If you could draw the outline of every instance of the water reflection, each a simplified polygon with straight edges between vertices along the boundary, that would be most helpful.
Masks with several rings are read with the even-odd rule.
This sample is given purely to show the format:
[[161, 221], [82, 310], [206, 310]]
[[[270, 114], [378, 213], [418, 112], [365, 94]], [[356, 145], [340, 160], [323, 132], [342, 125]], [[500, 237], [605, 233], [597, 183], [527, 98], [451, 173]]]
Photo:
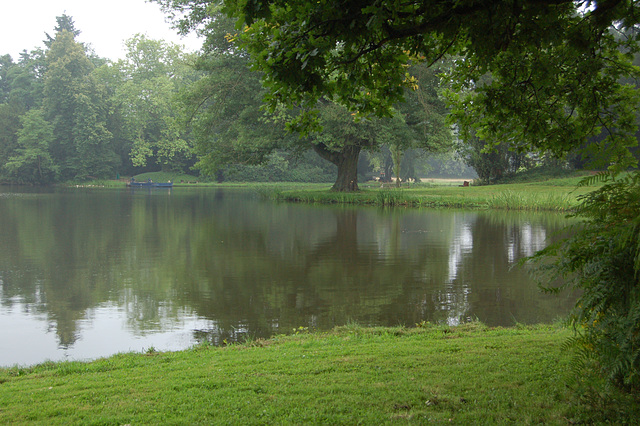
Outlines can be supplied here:
[[572, 303], [571, 297], [543, 296], [521, 268], [511, 268], [518, 259], [543, 247], [549, 238], [567, 222], [559, 215], [544, 215], [403, 209], [352, 208], [278, 204], [262, 201], [250, 192], [177, 188], [173, 190], [79, 190], [44, 193], [0, 192], [0, 331], [0, 365], [38, 362], [48, 359], [95, 357], [152, 346], [158, 349], [180, 349], [202, 340], [217, 342], [249, 335], [268, 336], [301, 326], [325, 329], [351, 321], [381, 325], [413, 324], [423, 320], [456, 323], [477, 318], [491, 325], [550, 321], [567, 312]]

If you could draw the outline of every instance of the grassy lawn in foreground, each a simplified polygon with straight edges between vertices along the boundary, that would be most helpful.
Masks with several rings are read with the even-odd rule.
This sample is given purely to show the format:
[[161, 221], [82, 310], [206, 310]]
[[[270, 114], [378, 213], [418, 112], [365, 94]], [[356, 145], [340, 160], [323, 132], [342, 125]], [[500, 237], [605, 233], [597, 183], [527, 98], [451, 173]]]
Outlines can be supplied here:
[[500, 424], [566, 424], [574, 422], [631, 421], [638, 412], [638, 401], [614, 391], [605, 392], [603, 384], [587, 384], [574, 380], [570, 365], [571, 355], [562, 345], [571, 332], [556, 326], [490, 328], [475, 323], [457, 327], [429, 326], [418, 328], [366, 328], [346, 326], [327, 333], [307, 333], [300, 329], [297, 334], [220, 348], [204, 346], [173, 353], [124, 354], [87, 363], [74, 362], [48, 363], [31, 368], [0, 369], [0, 423], [69, 424], [77, 423], [98, 424], [374, 424], [397, 423]]

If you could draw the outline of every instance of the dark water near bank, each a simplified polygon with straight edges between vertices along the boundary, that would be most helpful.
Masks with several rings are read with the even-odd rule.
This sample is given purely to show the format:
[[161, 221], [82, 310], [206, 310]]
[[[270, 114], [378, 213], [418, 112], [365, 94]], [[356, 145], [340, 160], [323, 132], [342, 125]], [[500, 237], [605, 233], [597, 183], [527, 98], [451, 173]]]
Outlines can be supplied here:
[[574, 301], [568, 296], [543, 296], [524, 270], [513, 265], [518, 259], [544, 247], [550, 237], [567, 223], [561, 215], [549, 214], [409, 209], [360, 208], [277, 204], [261, 200], [251, 191], [177, 188], [170, 190], [72, 190], [27, 192], [0, 187], [0, 365], [31, 364], [51, 359], [88, 359], [125, 351], [182, 349], [201, 341], [233, 340], [248, 335], [257, 337], [290, 332], [299, 326], [325, 330], [351, 321], [369, 325], [412, 325], [423, 320], [455, 324], [476, 318], [490, 325], [548, 322], [566, 314]]

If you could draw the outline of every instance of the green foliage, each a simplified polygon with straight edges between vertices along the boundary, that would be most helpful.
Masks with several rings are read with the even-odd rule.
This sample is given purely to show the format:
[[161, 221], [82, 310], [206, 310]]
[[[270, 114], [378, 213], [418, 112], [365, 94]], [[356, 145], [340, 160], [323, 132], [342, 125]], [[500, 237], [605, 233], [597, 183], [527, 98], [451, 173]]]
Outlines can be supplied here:
[[458, 153], [461, 157], [466, 165], [474, 169], [478, 176], [481, 182], [486, 184], [499, 182], [505, 178], [511, 177], [515, 175], [523, 165], [525, 154], [510, 150], [509, 144], [504, 143], [496, 144], [489, 149], [486, 149], [486, 142], [476, 137], [467, 137], [464, 141], [459, 143], [457, 149]]
[[[33, 183], [40, 182], [40, 178], [30, 173], [28, 177], [23, 175], [18, 169], [25, 155], [24, 146], [18, 145], [18, 132], [22, 127], [22, 121], [29, 110], [38, 108], [41, 102], [42, 90], [41, 71], [43, 67], [43, 54], [39, 51], [35, 51], [30, 54], [23, 53], [19, 62], [14, 63], [8, 55], [0, 57], [0, 175], [2, 179], [10, 182], [27, 183]], [[9, 162], [13, 162], [8, 169], [5, 165]], [[55, 173], [46, 175], [51, 178], [55, 177]], [[18, 152], [19, 149], [24, 151]]]
[[275, 149], [287, 147], [292, 140], [285, 135], [283, 124], [278, 122], [261, 110], [261, 100], [263, 92], [259, 80], [259, 75], [250, 71], [246, 56], [238, 54], [231, 49], [232, 45], [224, 38], [233, 27], [229, 20], [221, 16], [213, 23], [208, 36], [209, 43], [207, 51], [196, 61], [196, 68], [204, 75], [180, 93], [180, 100], [183, 106], [183, 118], [192, 131], [195, 142], [195, 152], [198, 158], [196, 166], [202, 173], [214, 176], [222, 169], [230, 165], [254, 166], [268, 161], [270, 155]]
[[[270, 161], [270, 154], [279, 149], [296, 152], [314, 149], [317, 154], [337, 167], [335, 190], [349, 191], [358, 189], [358, 157], [365, 148], [376, 152], [383, 145], [393, 146], [398, 155], [408, 148], [418, 147], [431, 151], [442, 149], [451, 141], [451, 132], [445, 122], [446, 108], [437, 88], [440, 81], [436, 70], [417, 64], [408, 69], [406, 78], [414, 90], [408, 97], [408, 103], [389, 110], [389, 116], [383, 119], [362, 116], [345, 107], [330, 96], [318, 96], [313, 105], [313, 111], [306, 111], [303, 104], [273, 103], [267, 114], [263, 109], [263, 100], [268, 91], [263, 88], [265, 81], [261, 81], [262, 73], [250, 72], [250, 59], [245, 50], [230, 42], [238, 38], [233, 19], [221, 15], [219, 8], [191, 4], [187, 7], [194, 13], [181, 22], [183, 29], [197, 27], [199, 31], [207, 36], [204, 52], [196, 65], [207, 74], [183, 94], [187, 113], [197, 141], [198, 167], [204, 172], [212, 175], [228, 165], [248, 172], [254, 171], [253, 166]], [[180, 7], [180, 2], [160, 2], [167, 8]], [[299, 132], [304, 136], [299, 138], [286, 133], [285, 128]], [[287, 181], [299, 179], [291, 177]]]
[[53, 126], [45, 120], [43, 112], [38, 109], [27, 112], [21, 119], [22, 128], [17, 133], [17, 141], [19, 146], [15, 151], [15, 155], [9, 158], [4, 165], [5, 170], [18, 182], [34, 184], [44, 184], [52, 181], [57, 173], [57, 167], [55, 166], [49, 153], [49, 146], [54, 139]]
[[[20, 119], [20, 111], [8, 104], [0, 104], [0, 164], [5, 164], [9, 157], [13, 155], [18, 146], [18, 138], [17, 133], [21, 126]], [[0, 176], [2, 176], [2, 169], [0, 166]]]
[[119, 157], [115, 154], [112, 142], [112, 134], [107, 128], [107, 106], [105, 95], [94, 82], [93, 79], [88, 79], [86, 90], [76, 95], [75, 99], [77, 107], [74, 118], [75, 122], [72, 132], [78, 163], [76, 171], [76, 177], [87, 176], [106, 177], [112, 175], [119, 164]]
[[84, 174], [76, 144], [76, 137], [82, 137], [80, 130], [76, 125], [76, 115], [81, 111], [80, 99], [85, 100], [84, 96], [89, 86], [88, 77], [94, 67], [88, 58], [83, 46], [74, 40], [73, 33], [64, 30], [56, 34], [46, 54], [47, 69], [43, 77], [44, 81], [44, 90], [43, 109], [45, 113], [45, 117], [54, 127], [54, 138], [50, 147], [51, 155], [54, 161], [60, 168], [61, 177], [65, 179]]
[[142, 168], [149, 164], [160, 165], [164, 168], [187, 169], [192, 163], [192, 150], [190, 139], [181, 126], [181, 112], [176, 98], [179, 91], [194, 79], [197, 74], [190, 67], [190, 56], [182, 53], [178, 46], [159, 40], [150, 39], [143, 35], [138, 34], [126, 41], [127, 51], [126, 58], [108, 66], [101, 74], [112, 73], [116, 75], [113, 98], [122, 115], [124, 136], [129, 143], [129, 158], [133, 165]]
[[307, 182], [312, 183], [331, 182], [335, 175], [335, 169], [330, 167], [329, 163], [319, 164], [321, 160], [314, 161], [317, 157], [313, 153], [309, 152], [304, 155], [300, 158], [293, 158], [280, 151], [276, 151], [269, 156], [269, 161], [263, 165], [231, 165], [223, 169], [221, 178], [225, 181], [248, 182]]
[[[616, 384], [640, 391], [640, 172], [635, 172], [615, 181], [611, 174], [603, 174], [589, 177], [584, 180], [585, 185], [604, 180], [609, 181], [599, 189], [583, 196], [576, 214], [585, 220], [571, 237], [561, 243], [551, 246], [536, 256], [537, 261], [555, 255], [555, 263], [541, 267], [541, 271], [548, 273], [552, 279], [565, 280], [556, 287], [547, 286], [548, 291], [558, 291], [564, 288], [578, 289], [582, 293], [570, 319], [577, 333], [576, 343], [581, 347], [584, 360], [593, 359], [597, 361], [598, 368]], [[553, 282], [545, 275], [544, 282]]]
[[[194, 164], [191, 137], [181, 126], [181, 113], [174, 98], [179, 89], [196, 78], [196, 73], [191, 67], [189, 55], [183, 54], [178, 46], [151, 39], [138, 35], [127, 41], [128, 53], [126, 60], [113, 63], [92, 54], [87, 46], [74, 39], [79, 33], [71, 16], [58, 16], [54, 34], [45, 40], [46, 49], [22, 53], [18, 62], [14, 63], [8, 55], [0, 56], [0, 168], [2, 180], [17, 183], [32, 183], [45, 184], [60, 181], [83, 181], [89, 178], [105, 179], [120, 174], [130, 174], [159, 167], [187, 171]], [[17, 142], [21, 116], [36, 108], [44, 111], [44, 119], [53, 126], [53, 138], [46, 147], [56, 173], [43, 173], [43, 179], [24, 176], [24, 168], [18, 171], [18, 160], [26, 154]]]
[[[251, 54], [254, 66], [264, 72], [263, 82], [269, 91], [267, 102], [274, 108], [281, 104], [314, 108], [321, 97], [327, 97], [364, 116], [373, 113], [390, 116], [393, 105], [404, 96], [404, 89], [415, 83], [406, 73], [407, 64], [420, 61], [432, 64], [445, 55], [459, 55], [452, 67], [450, 77], [461, 97], [454, 100], [456, 121], [464, 128], [476, 128], [480, 137], [491, 142], [512, 141], [558, 152], [581, 143], [586, 135], [596, 134], [605, 127], [617, 143], [601, 146], [620, 159], [626, 156], [624, 146], [632, 142], [629, 131], [635, 126], [634, 106], [637, 102], [635, 92], [617, 83], [620, 76], [636, 72], [629, 64], [629, 55], [637, 49], [636, 37], [616, 38], [610, 28], [614, 22], [622, 30], [633, 28], [638, 16], [636, 2], [620, 0], [609, 3], [593, 3], [590, 9], [581, 8], [581, 2], [559, 2], [550, 6], [546, 2], [522, 1], [515, 8], [511, 1], [487, 2], [477, 1], [448, 3], [383, 1], [370, 4], [332, 0], [286, 3], [269, 0], [224, 1], [225, 11], [238, 19], [236, 41]], [[183, 22], [187, 28], [205, 20], [207, 3], [185, 1], [158, 1], [163, 4], [194, 12]], [[478, 83], [488, 73], [492, 81], [484, 81], [481, 88]], [[297, 121], [301, 126], [309, 122], [308, 116]]]
[[519, 171], [513, 175], [506, 176], [496, 182], [501, 184], [535, 182], [553, 185], [558, 185], [580, 187], [600, 186], [597, 181], [591, 182], [584, 179], [590, 173], [587, 171], [572, 170], [562, 167], [558, 167], [538, 166]]
[[[638, 48], [636, 37], [620, 38], [616, 36], [620, 28], [613, 27], [615, 20], [598, 22], [602, 16], [597, 7], [592, 11], [576, 11], [572, 2], [567, 2], [566, 7], [559, 8], [557, 17], [544, 16], [544, 21], [527, 36], [534, 41], [532, 45], [510, 43], [487, 64], [486, 59], [479, 56], [463, 59], [453, 68], [450, 76], [453, 90], [448, 96], [453, 106], [451, 120], [459, 125], [462, 137], [467, 140], [477, 136], [495, 148], [508, 143], [511, 149], [521, 152], [533, 150], [561, 157], [577, 149], [583, 149], [591, 159], [590, 166], [600, 168], [610, 167], [618, 171], [636, 163], [629, 149], [637, 145], [637, 106], [640, 101], [640, 94], [635, 86], [621, 83], [624, 78], [638, 78], [638, 68], [631, 65], [632, 55], [620, 52], [636, 52]], [[619, 1], [612, 7], [607, 18], [622, 17], [636, 8], [635, 2]], [[552, 23], [556, 19], [563, 23], [560, 28], [551, 28]], [[584, 142], [595, 136], [601, 137], [589, 145]], [[630, 23], [615, 23], [624, 27]], [[544, 28], [544, 34], [534, 35]]]
[[[401, 189], [380, 188], [380, 183], [353, 194], [337, 194], [327, 190], [322, 190], [316, 186], [284, 190], [280, 187], [271, 190], [263, 189], [268, 198], [287, 201], [330, 204], [339, 203], [362, 205], [428, 207], [449, 208], [486, 208], [506, 210], [563, 212], [573, 211], [578, 205], [576, 192], [568, 192], [576, 186], [574, 180], [557, 179], [544, 182], [537, 182], [496, 186], [474, 186], [461, 188], [458, 184], [452, 185], [427, 185], [423, 184], [406, 186]], [[585, 187], [580, 194], [595, 188]]]
[[65, 13], [60, 16], [56, 17], [57, 24], [54, 28], [55, 32], [53, 38], [47, 33], [45, 33], [46, 39], [44, 42], [46, 46], [50, 48], [56, 39], [55, 34], [65, 31], [71, 34], [74, 39], [76, 37], [82, 32], [75, 27], [75, 23], [73, 18]]
[[202, 178], [195, 176], [182, 173], [178, 172], [146, 172], [134, 176], [136, 180], [140, 182], [144, 182], [150, 179], [154, 182], [163, 182], [184, 183], [189, 183], [202, 182]]
[[488, 202], [488, 207], [509, 210], [546, 211], [554, 211], [563, 212], [570, 211], [576, 206], [572, 199], [568, 194], [551, 193], [547, 194], [524, 193], [507, 190], [496, 193]]
[[19, 61], [15, 64], [10, 64], [6, 74], [8, 88], [10, 89], [6, 102], [13, 107], [19, 110], [24, 111], [41, 106], [44, 86], [42, 77], [43, 73], [46, 68], [44, 51], [39, 50], [35, 50], [30, 53], [23, 52]]

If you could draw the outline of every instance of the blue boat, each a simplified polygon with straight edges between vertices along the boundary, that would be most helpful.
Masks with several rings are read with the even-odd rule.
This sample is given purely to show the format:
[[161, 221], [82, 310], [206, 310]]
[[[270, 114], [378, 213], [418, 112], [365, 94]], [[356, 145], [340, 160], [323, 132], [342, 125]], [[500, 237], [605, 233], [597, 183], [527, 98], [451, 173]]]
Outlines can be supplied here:
[[173, 184], [172, 182], [154, 182], [150, 179], [146, 182], [135, 182], [135, 178], [131, 178], [131, 181], [126, 183], [128, 187], [143, 188], [172, 188]]

